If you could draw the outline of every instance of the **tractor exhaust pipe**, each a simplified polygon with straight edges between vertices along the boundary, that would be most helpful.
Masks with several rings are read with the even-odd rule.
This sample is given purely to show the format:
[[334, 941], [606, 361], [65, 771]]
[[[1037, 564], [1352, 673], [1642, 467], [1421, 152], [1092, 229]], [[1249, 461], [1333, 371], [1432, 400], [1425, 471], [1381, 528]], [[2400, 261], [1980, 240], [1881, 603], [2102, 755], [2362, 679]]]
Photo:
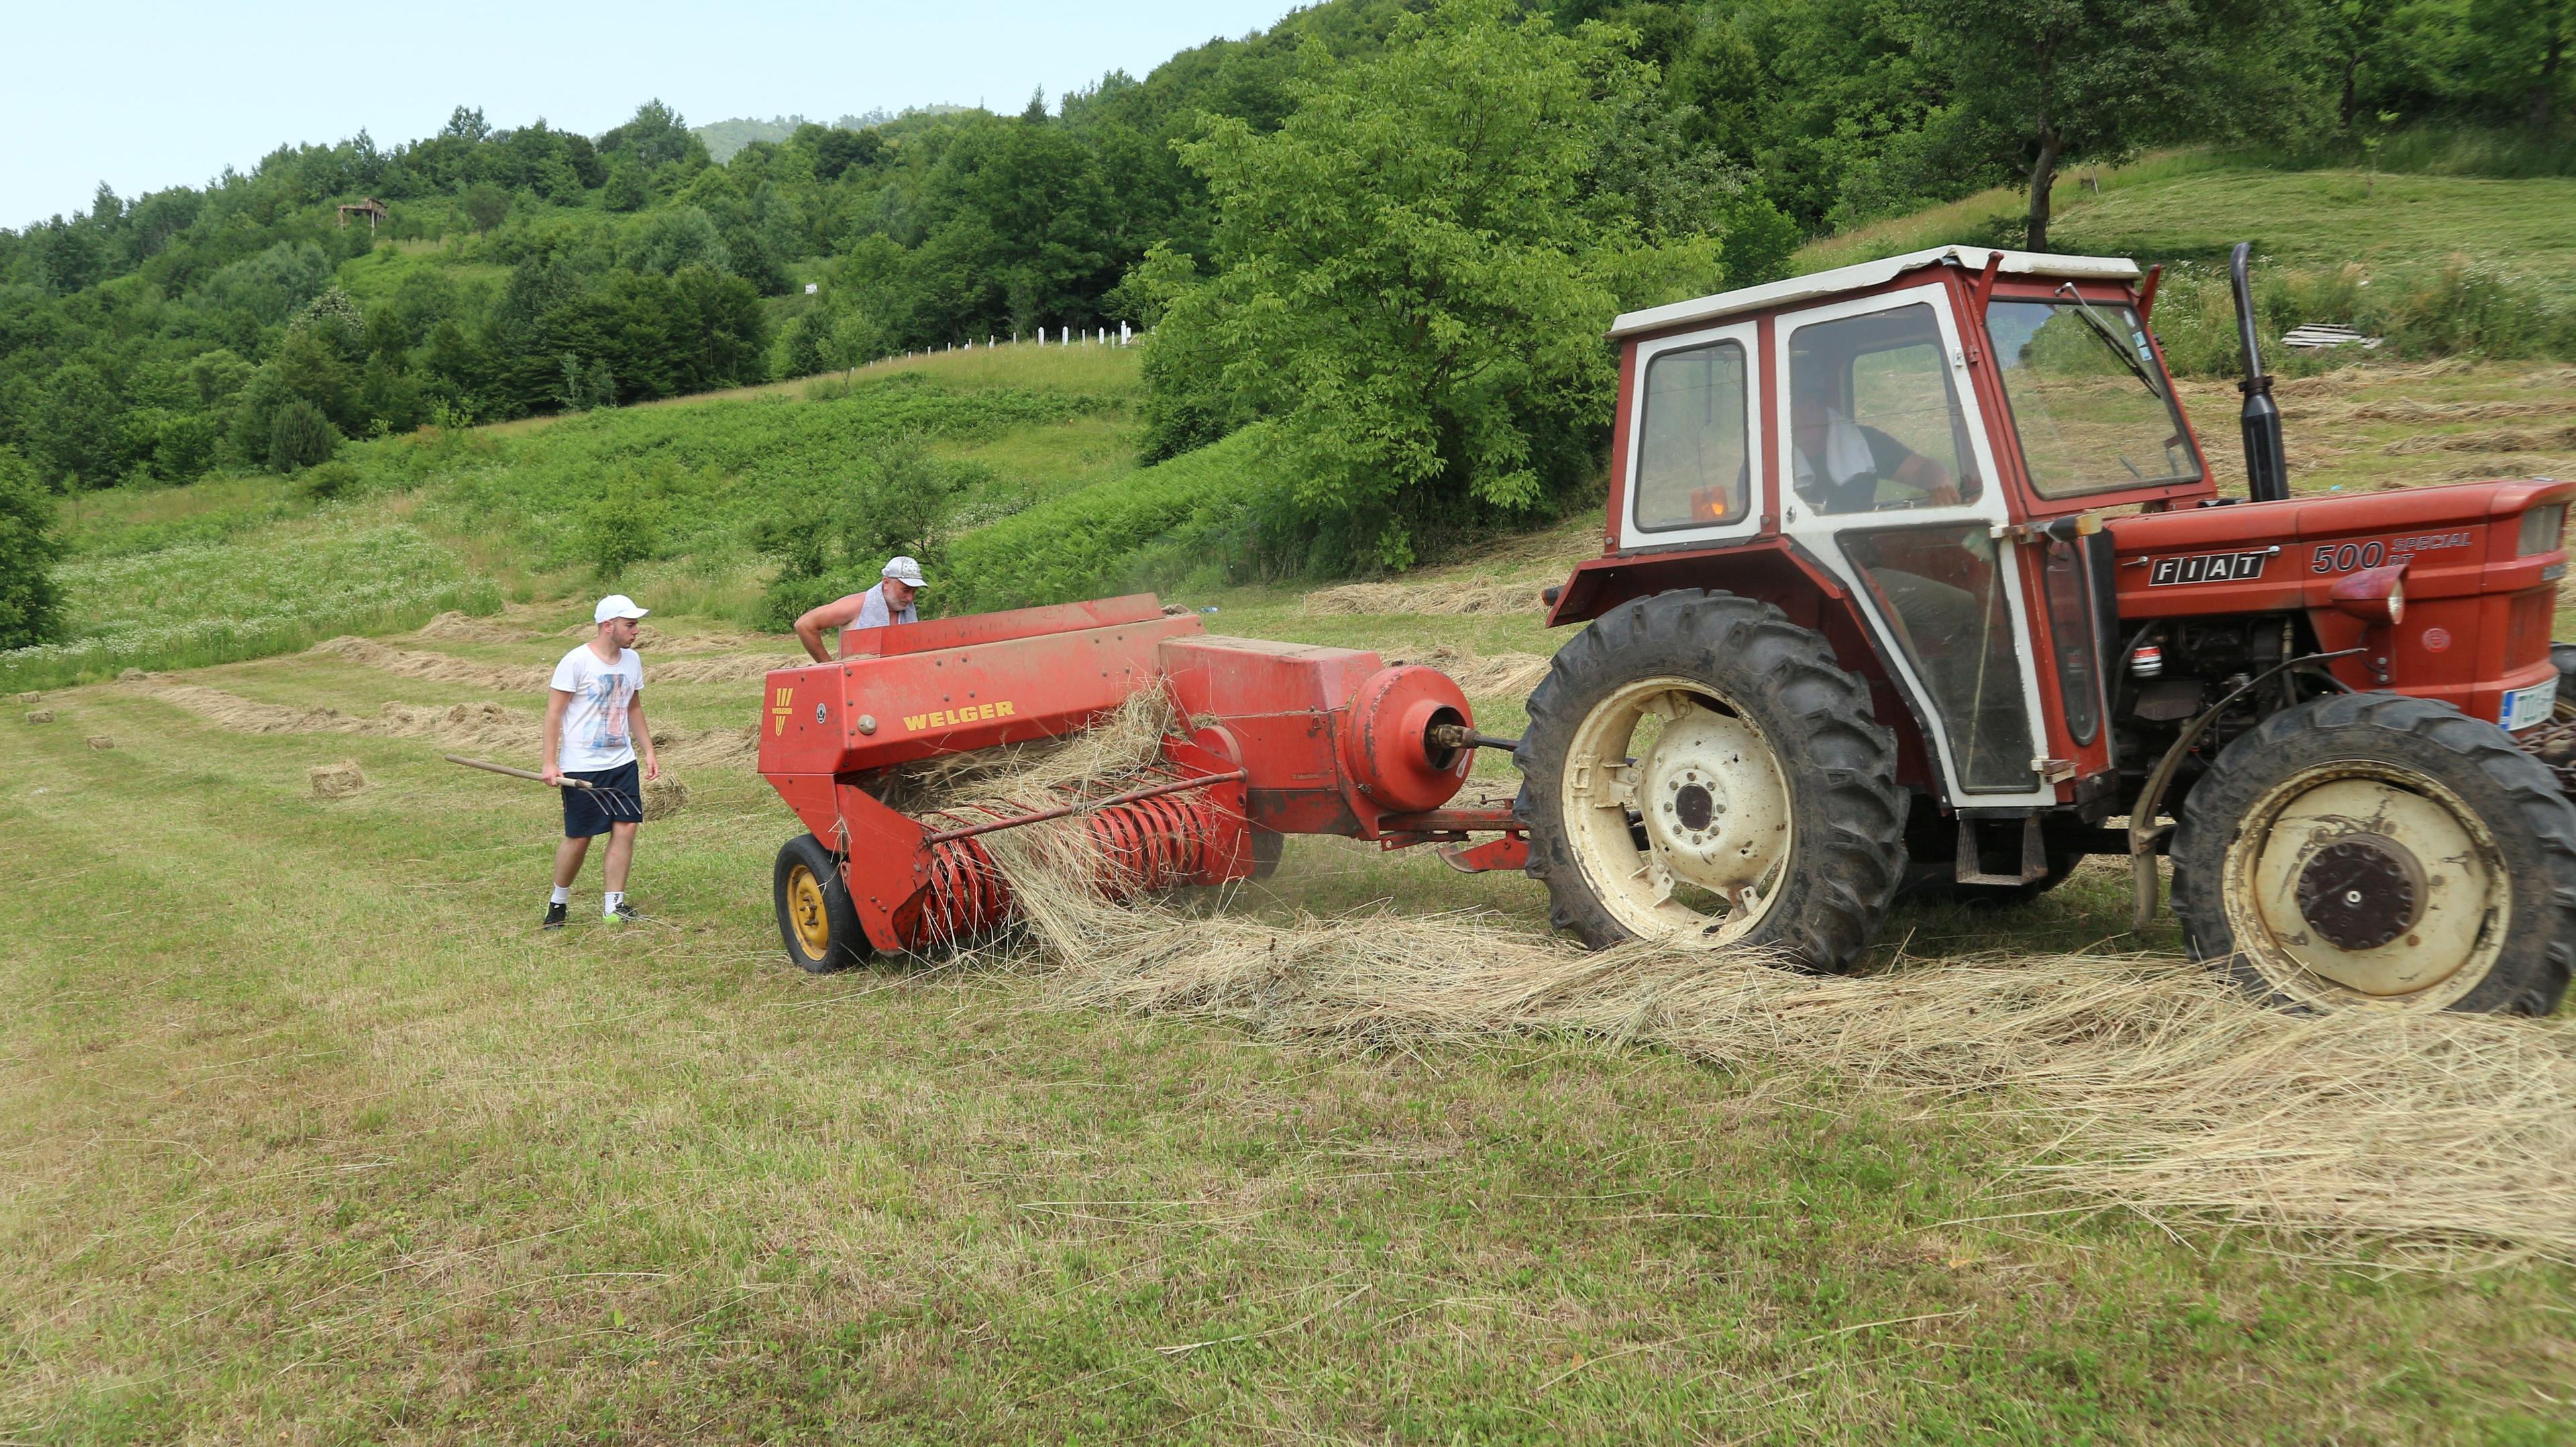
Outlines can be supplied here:
[[2244, 361], [2244, 376], [2239, 386], [2244, 396], [2241, 423], [2249, 486], [2249, 501], [2283, 501], [2289, 497], [2281, 415], [2271, 395], [2272, 379], [2263, 372], [2248, 274], [2249, 241], [2236, 244], [2230, 262], [2232, 287]]

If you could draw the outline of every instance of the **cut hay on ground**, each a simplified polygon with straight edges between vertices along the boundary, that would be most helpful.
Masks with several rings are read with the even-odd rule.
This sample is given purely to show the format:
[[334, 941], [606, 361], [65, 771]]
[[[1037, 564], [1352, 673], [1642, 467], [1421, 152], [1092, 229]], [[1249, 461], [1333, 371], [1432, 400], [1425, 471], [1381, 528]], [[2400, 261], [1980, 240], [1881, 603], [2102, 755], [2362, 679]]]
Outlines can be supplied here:
[[1533, 582], [1430, 584], [1358, 583], [1340, 585], [1309, 592], [1303, 599], [1303, 611], [1311, 615], [1404, 614], [1442, 616], [1536, 612], [1544, 606], [1539, 592], [1544, 584]]
[[[2576, 1030], [2557, 1022], [2367, 1011], [2304, 1019], [2257, 1007], [2202, 967], [2171, 957], [2050, 956], [1909, 964], [1867, 979], [1818, 977], [1773, 967], [1754, 955], [1640, 944], [1597, 954], [1482, 917], [1374, 914], [1279, 923], [1158, 906], [1108, 907], [1084, 884], [1102, 869], [1078, 820], [983, 836], [1009, 885], [1051, 989], [1072, 1004], [1226, 1019], [1266, 1033], [1382, 1046], [1560, 1032], [1664, 1048], [1725, 1068], [1812, 1075], [1874, 1089], [1950, 1098], [1991, 1112], [2039, 1148], [2020, 1173], [2026, 1187], [2163, 1218], [2197, 1214], [2308, 1237], [2310, 1248], [2378, 1247], [2386, 1260], [2454, 1268], [2521, 1254], [2576, 1262]], [[987, 772], [971, 782], [987, 796], [1023, 805], [1070, 777], [1105, 791], [1150, 762], [1157, 722], [1141, 712], [1106, 732], [1071, 769], [1060, 755], [1025, 779]]]
[[1553, 661], [1547, 656], [1517, 652], [1484, 655], [1465, 645], [1441, 645], [1427, 649], [1381, 649], [1379, 655], [1390, 664], [1411, 663], [1433, 666], [1449, 676], [1469, 699], [1524, 699], [1546, 676]]
[[2050, 1147], [2026, 1168], [2032, 1181], [2146, 1213], [2211, 1212], [2244, 1224], [2376, 1242], [2428, 1264], [2517, 1252], [2576, 1260], [2576, 1033], [2561, 1024], [2489, 1017], [2363, 1012], [2303, 1019], [2253, 1006], [2203, 968], [2175, 959], [2068, 956], [1921, 965], [1876, 978], [1814, 978], [1739, 958], [1645, 946], [1595, 954], [1478, 919], [1380, 915], [1279, 926], [1232, 918], [1189, 920], [1158, 911], [1097, 911], [1047, 935], [1060, 989], [1078, 1003], [1226, 1017], [1267, 1032], [1378, 1042], [1559, 1030], [1669, 1048], [1724, 1067], [1821, 1073], [1867, 1086], [1972, 1098], [2023, 1122]]
[[428, 640], [499, 643], [524, 641], [545, 636], [543, 629], [514, 625], [502, 619], [478, 618], [459, 611], [451, 610], [438, 615], [418, 630], [415, 636]]
[[[505, 692], [541, 692], [549, 688], [554, 668], [551, 664], [503, 665], [480, 663], [430, 651], [398, 649], [356, 636], [341, 636], [314, 645], [309, 653], [332, 656], [407, 678], [462, 685]], [[735, 683], [760, 681], [770, 670], [803, 666], [809, 661], [800, 656], [764, 655], [699, 658], [661, 665], [646, 661], [647, 686], [656, 683]]]
[[[541, 719], [489, 700], [443, 706], [420, 706], [388, 701], [371, 717], [326, 707], [298, 707], [257, 701], [207, 686], [158, 682], [143, 684], [143, 692], [231, 731], [260, 734], [334, 734], [433, 740], [443, 745], [485, 748], [534, 756], [539, 752]], [[654, 730], [655, 747], [666, 762], [712, 767], [748, 767], [757, 761], [758, 739], [753, 729], [690, 729], [673, 727]]]
[[2576, 446], [2576, 424], [2552, 429], [2522, 429], [2508, 428], [2452, 434], [2422, 434], [2399, 439], [2384, 445], [2380, 450], [2384, 455], [2401, 456], [2434, 451], [2489, 452], [2548, 451]]

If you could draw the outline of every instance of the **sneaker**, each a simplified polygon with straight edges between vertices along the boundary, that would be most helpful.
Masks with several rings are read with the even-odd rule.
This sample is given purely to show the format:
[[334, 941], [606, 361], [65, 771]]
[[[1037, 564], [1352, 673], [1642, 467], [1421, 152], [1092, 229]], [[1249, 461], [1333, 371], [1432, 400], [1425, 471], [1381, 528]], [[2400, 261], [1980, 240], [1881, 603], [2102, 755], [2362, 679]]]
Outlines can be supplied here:
[[638, 921], [642, 918], [629, 901], [620, 901], [616, 908], [603, 912], [603, 923], [620, 925]]
[[568, 906], [564, 903], [550, 902], [541, 929], [552, 930], [564, 928], [567, 922]]

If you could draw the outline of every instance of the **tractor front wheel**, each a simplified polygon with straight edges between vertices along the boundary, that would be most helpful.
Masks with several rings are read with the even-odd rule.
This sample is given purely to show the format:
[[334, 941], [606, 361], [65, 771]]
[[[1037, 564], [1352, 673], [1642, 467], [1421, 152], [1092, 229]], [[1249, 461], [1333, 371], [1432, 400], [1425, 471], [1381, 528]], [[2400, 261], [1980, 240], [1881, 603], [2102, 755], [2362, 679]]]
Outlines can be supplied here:
[[866, 962], [871, 952], [852, 903], [837, 858], [810, 833], [790, 840], [780, 850], [774, 868], [774, 903], [783, 944], [791, 960], [808, 973], [827, 973]]
[[2338, 694], [2282, 711], [2231, 743], [2185, 799], [2172, 844], [2173, 902], [2194, 954], [2225, 969], [2242, 988], [2267, 1002], [2310, 1011], [2367, 1004], [2416, 1009], [2546, 1015], [2559, 1004], [2576, 958], [2576, 813], [2547, 769], [2496, 728], [2443, 703], [2387, 693]]
[[1550, 888], [1553, 920], [1596, 949], [1633, 939], [1775, 952], [1784, 962], [1834, 974], [1849, 969], [1871, 936], [1904, 872], [1906, 795], [1895, 783], [1895, 738], [1874, 721], [1867, 686], [1837, 665], [1825, 640], [1767, 604], [1726, 594], [1681, 590], [1632, 601], [1607, 612], [1562, 651], [1528, 705], [1530, 724], [1514, 757], [1525, 779], [1514, 810], [1529, 827], [1530, 872]]

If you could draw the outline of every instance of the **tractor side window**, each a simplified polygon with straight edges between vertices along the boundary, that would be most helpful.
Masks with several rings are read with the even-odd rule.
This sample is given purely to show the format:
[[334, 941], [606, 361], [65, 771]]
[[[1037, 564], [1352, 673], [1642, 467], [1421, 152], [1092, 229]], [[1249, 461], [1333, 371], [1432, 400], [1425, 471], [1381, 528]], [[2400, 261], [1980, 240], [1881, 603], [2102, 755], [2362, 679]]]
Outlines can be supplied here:
[[1796, 492], [1816, 513], [1833, 514], [1947, 505], [1976, 499], [1981, 486], [1952, 369], [1931, 305], [1919, 303], [1876, 313], [1800, 326], [1791, 339], [1791, 469]]
[[1930, 696], [1925, 702], [1938, 712], [1966, 789], [2015, 792], [2031, 787], [2032, 747], [2008, 597], [2009, 578], [1983, 523], [1850, 530], [1841, 534], [1842, 546], [1868, 582], [1873, 598]]
[[1637, 447], [1635, 517], [1640, 530], [1671, 529], [1731, 522], [1744, 516], [1749, 506], [1745, 353], [1732, 341], [1656, 354], [1647, 365]]
[[2004, 382], [2032, 486], [2045, 497], [2063, 497], [2123, 487], [2194, 482], [2203, 471], [2162, 380], [2163, 374], [2134, 309], [2120, 305], [1998, 300], [1987, 310], [1987, 329]]

